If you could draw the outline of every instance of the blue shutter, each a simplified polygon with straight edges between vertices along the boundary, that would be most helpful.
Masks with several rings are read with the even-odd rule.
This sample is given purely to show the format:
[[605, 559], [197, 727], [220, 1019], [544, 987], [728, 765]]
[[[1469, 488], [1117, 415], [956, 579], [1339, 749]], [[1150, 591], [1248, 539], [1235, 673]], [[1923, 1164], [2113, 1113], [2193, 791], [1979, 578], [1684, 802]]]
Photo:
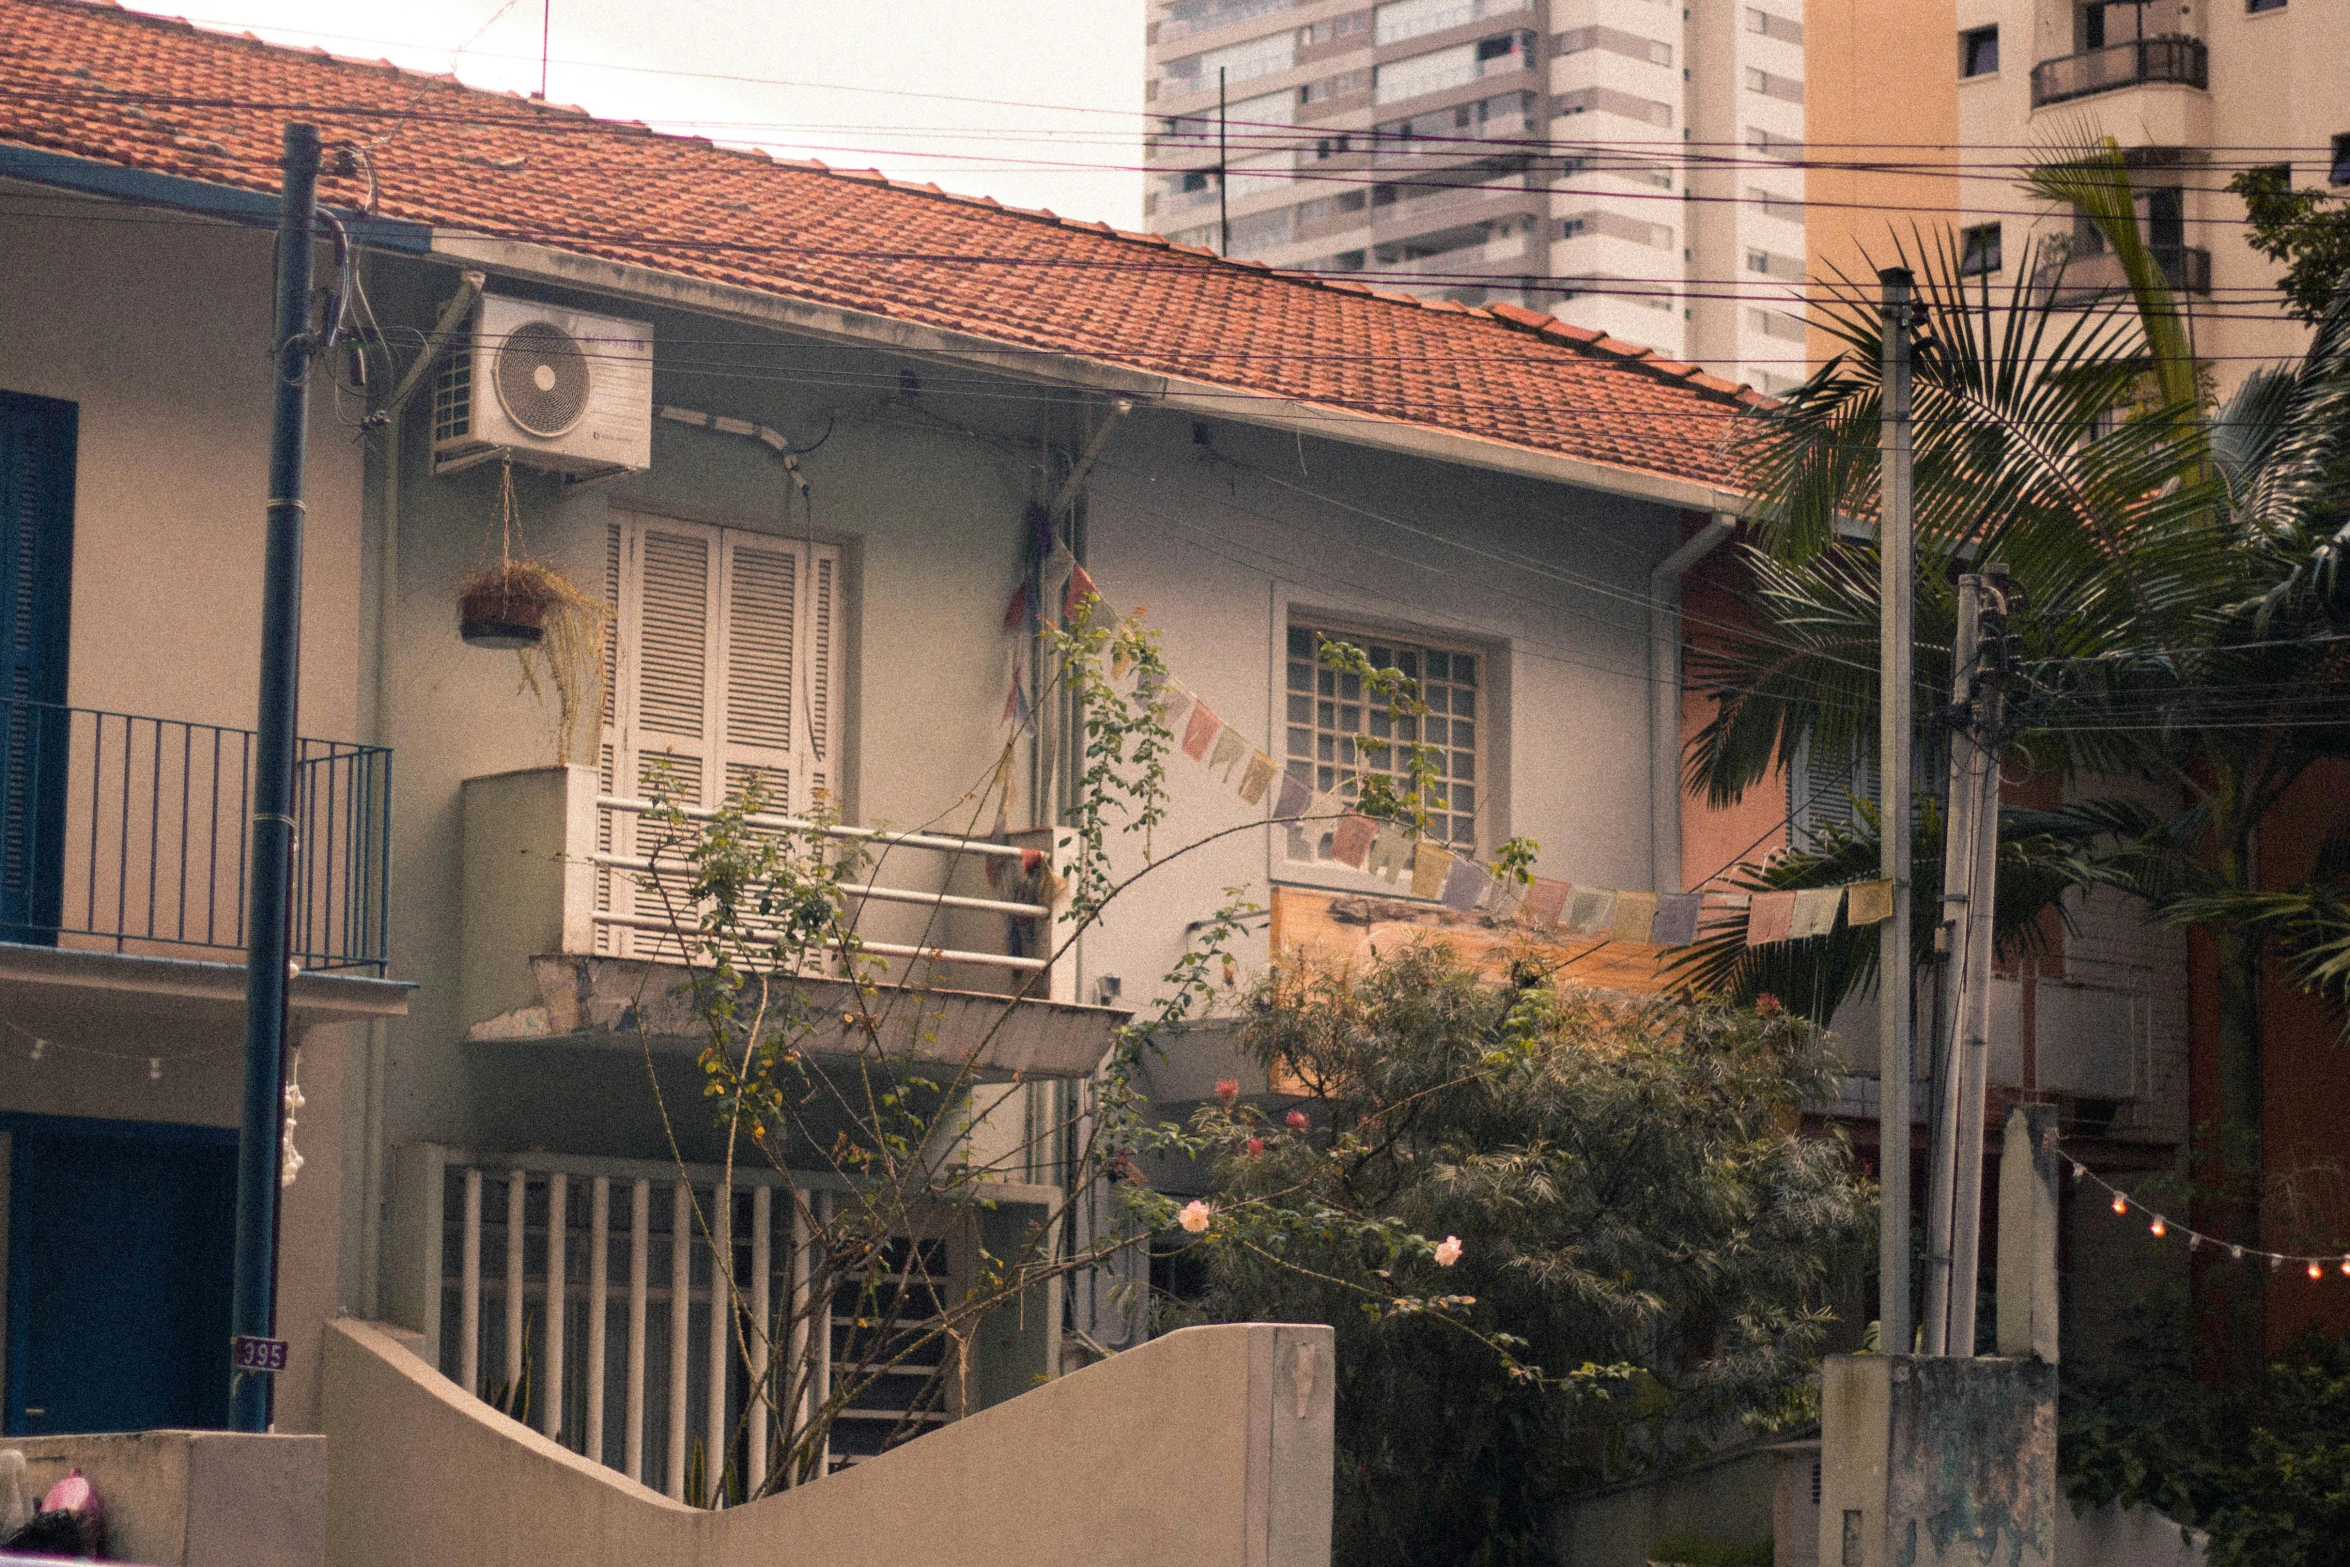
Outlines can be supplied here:
[[49, 942], [58, 920], [67, 730], [64, 710], [76, 420], [73, 404], [0, 391], [0, 940]]

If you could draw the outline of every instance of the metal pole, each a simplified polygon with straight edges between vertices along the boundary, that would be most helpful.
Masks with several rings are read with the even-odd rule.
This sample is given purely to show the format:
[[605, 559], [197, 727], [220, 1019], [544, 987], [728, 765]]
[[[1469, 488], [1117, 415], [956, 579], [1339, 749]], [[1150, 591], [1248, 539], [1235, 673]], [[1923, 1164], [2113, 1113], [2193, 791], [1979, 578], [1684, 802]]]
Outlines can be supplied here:
[[[320, 143], [315, 125], [287, 124], [283, 140], [283, 206], [278, 236], [274, 357], [276, 381], [269, 469], [264, 593], [246, 931], [248, 942], [243, 1096], [237, 1179], [232, 1332], [243, 1339], [267, 1339], [273, 1335], [276, 1212], [280, 1170], [279, 1134], [288, 983], [288, 900], [292, 850], [305, 450], [313, 244]], [[269, 1377], [250, 1371], [232, 1374], [232, 1430], [265, 1432], [271, 1419]]]
[[[1965, 980], [1953, 1038], [1961, 1069], [1956, 1076], [1957, 1138], [1954, 1174], [1949, 1353], [1963, 1357], [1975, 1354], [1983, 1175], [1987, 1128], [1987, 1077], [1991, 971], [1994, 958], [1995, 892], [2000, 794], [1999, 737], [2004, 721], [2004, 694], [1999, 671], [2005, 660], [1992, 659], [1971, 705], [1975, 761], [1971, 881], [1962, 964]], [[2001, 568], [1994, 566], [1976, 580], [1978, 607], [1988, 600], [2001, 601]]]
[[1230, 228], [1228, 212], [1228, 171], [1226, 81], [1227, 68], [1219, 66], [1218, 75], [1219, 90], [1218, 109], [1218, 140], [1219, 160], [1217, 168], [1220, 242], [1218, 254], [1228, 256], [1230, 249]]
[[[1949, 1354], [1954, 1178], [1957, 1160], [1964, 1001], [1965, 955], [1979, 802], [1972, 726], [1962, 723], [1951, 725], [1941, 916], [1934, 939], [1940, 970], [1935, 1061], [1932, 1079], [1935, 1106], [1927, 1215], [1926, 1285], [1921, 1350], [1928, 1355]], [[1953, 710], [1963, 711], [1970, 695], [1978, 656], [1980, 579], [1970, 573], [1960, 578], [1953, 666]]]
[[1881, 623], [1880, 684], [1881, 875], [1892, 883], [1892, 915], [1880, 928], [1880, 1349], [1887, 1354], [1911, 1350], [1909, 1282], [1911, 1056], [1911, 860], [1913, 547], [1911, 505], [1911, 274], [1904, 268], [1880, 271], [1883, 316], [1880, 561]]

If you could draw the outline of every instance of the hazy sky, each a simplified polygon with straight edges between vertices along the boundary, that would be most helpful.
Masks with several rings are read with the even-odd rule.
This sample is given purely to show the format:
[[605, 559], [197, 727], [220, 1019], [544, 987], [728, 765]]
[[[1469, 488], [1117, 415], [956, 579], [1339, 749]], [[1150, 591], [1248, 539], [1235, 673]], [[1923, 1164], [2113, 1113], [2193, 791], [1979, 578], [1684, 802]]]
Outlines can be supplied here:
[[548, 97], [589, 111], [901, 177], [1129, 228], [1140, 227], [1139, 135], [1142, 105], [1144, 0], [766, 0], [292, 0], [132, 0], [136, 8], [287, 42], [458, 76], [471, 85], [528, 92], [539, 86], [542, 15], [550, 13]]

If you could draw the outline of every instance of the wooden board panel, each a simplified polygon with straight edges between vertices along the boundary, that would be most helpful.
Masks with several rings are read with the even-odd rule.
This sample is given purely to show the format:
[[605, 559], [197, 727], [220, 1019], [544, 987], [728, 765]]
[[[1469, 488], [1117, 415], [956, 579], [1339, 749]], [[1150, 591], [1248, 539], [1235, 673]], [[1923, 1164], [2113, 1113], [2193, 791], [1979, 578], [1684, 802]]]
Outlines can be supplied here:
[[1324, 961], [1354, 964], [1372, 963], [1420, 938], [1441, 937], [1488, 977], [1502, 977], [1513, 959], [1538, 962], [1565, 981], [1632, 994], [1654, 994], [1674, 988], [1662, 968], [1679, 949], [1541, 930], [1487, 913], [1463, 913], [1417, 900], [1331, 893], [1277, 886], [1273, 890], [1270, 939], [1276, 959], [1296, 953]]

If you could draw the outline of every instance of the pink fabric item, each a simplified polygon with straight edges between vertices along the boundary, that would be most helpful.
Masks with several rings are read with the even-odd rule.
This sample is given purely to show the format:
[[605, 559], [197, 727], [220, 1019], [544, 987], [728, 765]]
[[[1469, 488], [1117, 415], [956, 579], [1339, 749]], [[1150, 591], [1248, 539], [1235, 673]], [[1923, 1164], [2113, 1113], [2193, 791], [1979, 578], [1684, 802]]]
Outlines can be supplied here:
[[1197, 761], [1205, 760], [1223, 726], [1221, 721], [1204, 702], [1198, 702], [1193, 707], [1183, 738], [1182, 747], [1186, 755]]
[[1746, 945], [1753, 946], [1782, 942], [1789, 938], [1796, 895], [1794, 890], [1753, 893], [1750, 905]]

